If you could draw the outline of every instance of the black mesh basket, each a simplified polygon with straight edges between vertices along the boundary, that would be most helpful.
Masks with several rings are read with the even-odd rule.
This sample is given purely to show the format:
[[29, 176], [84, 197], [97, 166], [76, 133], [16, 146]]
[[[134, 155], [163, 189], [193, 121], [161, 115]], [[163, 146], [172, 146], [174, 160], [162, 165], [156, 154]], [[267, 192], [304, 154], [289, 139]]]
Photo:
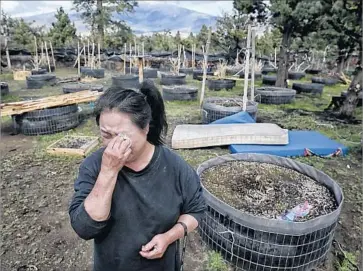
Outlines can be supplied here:
[[325, 258], [330, 249], [339, 215], [342, 207], [343, 197], [340, 187], [327, 175], [307, 165], [286, 158], [269, 155], [255, 154], [233, 154], [219, 157], [209, 160], [200, 165], [197, 171], [200, 176], [204, 170], [225, 162], [240, 160], [254, 162], [269, 163], [293, 169], [327, 186], [333, 193], [338, 204], [337, 209], [329, 214], [304, 222], [297, 223], [259, 217], [240, 212], [217, 198], [203, 187], [204, 193], [208, 207], [207, 214], [198, 228], [204, 242], [212, 249], [220, 252], [223, 258], [235, 266], [235, 270], [252, 271], [286, 271], [306, 271], [318, 266]]

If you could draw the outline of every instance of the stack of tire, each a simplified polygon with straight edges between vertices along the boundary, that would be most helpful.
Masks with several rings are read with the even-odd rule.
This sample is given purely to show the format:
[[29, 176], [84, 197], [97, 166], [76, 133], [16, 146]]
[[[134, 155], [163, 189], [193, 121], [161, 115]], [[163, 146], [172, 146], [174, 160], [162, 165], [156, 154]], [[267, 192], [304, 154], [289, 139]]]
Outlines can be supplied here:
[[49, 65], [47, 65], [40, 67], [41, 70], [45, 70], [47, 72], [54, 72], [55, 70], [55, 66], [54, 65], [50, 65], [50, 71], [49, 69]]
[[319, 95], [321, 96], [323, 91], [324, 85], [325, 84], [313, 83], [293, 83], [292, 88], [293, 89], [299, 94], [302, 93], [309, 93], [315, 95]]
[[263, 85], [274, 86], [276, 84], [277, 78], [275, 75], [263, 75], [262, 78], [262, 83]]
[[[255, 72], [254, 75], [255, 80], [257, 80], [261, 79], [262, 75], [262, 73], [260, 72]], [[242, 72], [239, 76], [239, 78], [243, 79], [245, 78], [245, 74], [243, 73]], [[250, 72], [248, 75], [248, 79], [251, 79], [252, 75]]]
[[9, 94], [9, 87], [7, 83], [5, 82], [0, 82], [1, 97], [2, 96], [4, 96]]
[[[203, 79], [203, 70], [193, 70], [193, 79], [195, 80], [202, 81]], [[214, 74], [214, 72], [206, 72], [206, 75], [213, 76]]]
[[120, 75], [114, 76], [112, 78], [112, 86], [115, 87], [123, 89], [133, 89], [137, 90], [140, 88], [139, 77], [138, 75], [128, 74], [124, 75]]
[[296, 91], [294, 89], [284, 88], [265, 86], [267, 87], [256, 88], [255, 91], [255, 99], [260, 102], [264, 104], [286, 104], [290, 103], [294, 100], [296, 95]]
[[[243, 99], [239, 98], [227, 98], [215, 97], [212, 97], [204, 99], [203, 104], [203, 114], [202, 118], [203, 124], [208, 124], [219, 119], [238, 113], [243, 111]], [[257, 109], [258, 104], [253, 101], [248, 101], [247, 104], [246, 110], [256, 121], [258, 108]], [[227, 106], [226, 103], [232, 103], [236, 106]]]
[[336, 85], [339, 81], [339, 80], [335, 78], [323, 77], [312, 77], [312, 83], [322, 84], [324, 85], [331, 86]]
[[104, 78], [105, 74], [105, 70], [102, 68], [97, 69], [93, 69], [89, 67], [81, 67], [80, 72], [82, 77], [90, 77], [98, 79], [103, 78]]
[[56, 84], [56, 76], [51, 74], [37, 74], [35, 75], [31, 75], [26, 77], [27, 90], [28, 89], [40, 89], [45, 86], [52, 86]]
[[181, 74], [165, 73], [161, 73], [161, 77], [160, 84], [165, 86], [176, 85], [185, 85], [186, 83], [186, 74]]
[[62, 89], [64, 94], [73, 93], [81, 91], [88, 90], [102, 92], [103, 90], [103, 86], [101, 85], [96, 85], [80, 83], [75, 83], [77, 84], [72, 84], [64, 85]]
[[212, 90], [217, 91], [224, 89], [228, 90], [226, 91], [233, 89], [236, 85], [236, 81], [231, 79], [207, 79], [206, 81], [208, 89]]
[[261, 72], [264, 76], [265, 75], [272, 73], [276, 73], [277, 71], [277, 69], [273, 67], [266, 66], [262, 68]]
[[[143, 78], [146, 79], [154, 79], [158, 77], [158, 70], [154, 68], [144, 68], [143, 71]], [[138, 75], [139, 75], [139, 69], [137, 67], [133, 67], [132, 69], [131, 67], [131, 74]]]
[[308, 74], [316, 75], [322, 72], [322, 70], [320, 69], [307, 69], [305, 72]]
[[162, 91], [163, 99], [167, 101], [189, 101], [196, 100], [198, 96], [198, 88], [193, 86], [186, 85], [186, 74], [179, 74], [177, 75], [169, 73], [161, 73], [161, 79], [160, 83], [163, 87], [162, 86]]
[[193, 68], [180, 68], [179, 71], [179, 73], [187, 74], [188, 75], [192, 75], [193, 73]]
[[196, 100], [198, 96], [198, 88], [193, 86], [183, 85], [176, 85], [172, 86], [163, 86], [162, 91], [163, 95], [163, 99], [167, 101], [189, 101]]
[[51, 134], [60, 132], [68, 130], [74, 128], [78, 126], [80, 122], [78, 107], [76, 104], [64, 106], [37, 110], [25, 113], [17, 117], [17, 122], [18, 128], [22, 134], [27, 135], [40, 135]]
[[37, 69], [35, 69], [31, 71], [31, 73], [32, 75], [45, 74], [47, 73], [47, 70], [45, 69], [40, 68], [40, 69], [35, 70]]
[[288, 79], [295, 80], [299, 80], [305, 77], [305, 73], [303, 72], [288, 72]]

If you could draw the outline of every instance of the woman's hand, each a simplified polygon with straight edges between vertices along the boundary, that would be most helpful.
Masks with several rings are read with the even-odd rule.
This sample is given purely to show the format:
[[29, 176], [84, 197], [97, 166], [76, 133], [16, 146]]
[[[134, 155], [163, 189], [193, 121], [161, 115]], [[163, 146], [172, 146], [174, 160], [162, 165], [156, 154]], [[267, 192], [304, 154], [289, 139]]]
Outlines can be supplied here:
[[168, 238], [166, 234], [159, 234], [155, 236], [154, 237], [149, 243], [144, 246], [142, 246], [140, 253], [141, 256], [148, 259], [155, 259], [162, 258], [166, 250], [170, 243]]
[[128, 138], [123, 138], [119, 136], [115, 136], [109, 143], [106, 148], [104, 152], [102, 157], [101, 170], [107, 172], [118, 173], [124, 165], [131, 152], [131, 140]]

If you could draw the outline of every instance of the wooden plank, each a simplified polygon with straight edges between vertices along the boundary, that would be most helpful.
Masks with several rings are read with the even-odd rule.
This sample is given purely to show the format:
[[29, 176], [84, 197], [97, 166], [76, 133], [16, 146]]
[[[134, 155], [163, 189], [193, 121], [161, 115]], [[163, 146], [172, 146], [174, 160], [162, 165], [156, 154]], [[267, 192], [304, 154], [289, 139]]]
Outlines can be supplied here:
[[85, 90], [79, 92], [54, 96], [47, 97], [39, 99], [26, 101], [17, 102], [9, 103], [4, 103], [0, 105], [1, 110], [0, 113], [1, 116], [8, 116], [30, 112], [36, 110], [52, 107], [67, 105], [80, 103], [89, 102], [97, 100], [100, 95], [102, 95], [102, 92], [93, 91], [89, 90]]

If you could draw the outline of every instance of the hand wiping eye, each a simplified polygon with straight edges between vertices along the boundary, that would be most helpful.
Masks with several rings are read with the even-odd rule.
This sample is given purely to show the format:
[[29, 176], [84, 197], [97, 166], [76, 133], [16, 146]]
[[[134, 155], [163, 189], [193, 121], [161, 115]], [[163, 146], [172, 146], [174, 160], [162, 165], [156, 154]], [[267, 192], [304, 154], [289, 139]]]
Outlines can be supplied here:
[[130, 141], [130, 139], [127, 135], [123, 133], [119, 133], [118, 136], [121, 137], [122, 141], [123, 140], [129, 139]]

